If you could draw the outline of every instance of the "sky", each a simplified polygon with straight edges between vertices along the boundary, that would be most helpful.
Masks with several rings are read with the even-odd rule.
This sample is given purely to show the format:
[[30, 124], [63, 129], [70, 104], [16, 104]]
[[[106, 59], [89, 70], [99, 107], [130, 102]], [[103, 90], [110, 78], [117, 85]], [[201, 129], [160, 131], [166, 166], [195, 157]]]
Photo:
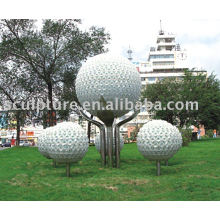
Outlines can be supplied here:
[[0, 14], [0, 18], [64, 18], [81, 18], [83, 28], [87, 28], [93, 25], [103, 27], [111, 34], [111, 41], [108, 47], [111, 52], [125, 56], [129, 46], [129, 44], [133, 52], [133, 61], [146, 61], [150, 46], [154, 46], [160, 26], [160, 20], [162, 20], [162, 26], [165, 31], [176, 34], [176, 42], [181, 44], [181, 47], [187, 50], [187, 56], [189, 67], [194, 67], [206, 69], [209, 73], [214, 72], [220, 79], [220, 15], [219, 10], [220, 2], [213, 0], [180, 0], [121, 0], [91, 0], [93, 1], [85, 0], [75, 1], [71, 0], [53, 1], [38, 0], [31, 3], [27, 0], [19, 0], [12, 3], [9, 0], [1, 5]]
[[161, 18], [155, 15], [153, 19], [141, 19], [137, 17], [130, 19], [127, 17], [120, 21], [116, 20], [112, 21], [111, 18], [101, 21], [88, 19], [84, 19], [83, 23], [89, 26], [91, 24], [95, 24], [99, 26], [104, 26], [111, 35], [112, 39], [108, 47], [111, 52], [120, 54], [127, 57], [127, 51], [130, 45], [133, 52], [132, 56], [134, 61], [147, 61], [147, 57], [149, 52], [150, 47], [155, 45], [156, 41], [156, 37], [160, 28], [160, 19], [162, 22], [162, 27], [164, 31], [176, 34], [176, 43], [180, 43], [182, 49], [187, 50], [187, 61], [190, 68], [195, 68], [204, 69], [211, 73], [215, 73], [219, 79], [220, 77], [220, 19], [211, 18], [201, 19], [190, 18], [186, 19], [181, 17], [175, 19], [169, 18]]

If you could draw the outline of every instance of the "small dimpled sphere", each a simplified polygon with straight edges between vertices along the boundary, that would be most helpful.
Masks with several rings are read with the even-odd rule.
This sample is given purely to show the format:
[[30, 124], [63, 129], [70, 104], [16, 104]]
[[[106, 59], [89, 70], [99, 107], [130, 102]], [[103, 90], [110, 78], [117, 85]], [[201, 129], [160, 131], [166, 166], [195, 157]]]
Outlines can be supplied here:
[[52, 129], [54, 129], [54, 127], [50, 127], [43, 130], [43, 131], [38, 138], [38, 149], [40, 153], [44, 156], [49, 159], [51, 159], [48, 152], [50, 145], [48, 144], [48, 140], [49, 134]]
[[[140, 96], [141, 88], [141, 83], [140, 76], [136, 68], [128, 59], [121, 56], [115, 56], [108, 54], [104, 54], [98, 55], [88, 59], [85, 64], [83, 64], [77, 76], [76, 81], [76, 91], [77, 97], [82, 106], [86, 102], [90, 104], [86, 106], [87, 110], [93, 115], [98, 116], [105, 110], [111, 112], [113, 117], [119, 117], [129, 112], [132, 104], [131, 103], [135, 104], [138, 100]], [[97, 103], [100, 103], [100, 109], [99, 107]]]
[[182, 138], [181, 134], [177, 128], [171, 124], [163, 120], [153, 120], [148, 122], [140, 129], [140, 130], [138, 134], [137, 141], [138, 149], [143, 156], [150, 160], [166, 160], [170, 158], [179, 150], [182, 145]]
[[[95, 138], [95, 145], [98, 152], [102, 152], [100, 150], [100, 135], [97, 135]], [[121, 151], [124, 145], [124, 140], [122, 135], [120, 133], [120, 151]], [[113, 141], [113, 152], [115, 149], [115, 145]]]
[[88, 150], [89, 145], [88, 143], [88, 139], [86, 133], [81, 126], [75, 123], [69, 122], [64, 122], [59, 124], [49, 131], [46, 142], [47, 146], [49, 146], [48, 149], [49, 156], [53, 159], [58, 162], [65, 162], [63, 163], [72, 162], [76, 162], [82, 159], [85, 155]]

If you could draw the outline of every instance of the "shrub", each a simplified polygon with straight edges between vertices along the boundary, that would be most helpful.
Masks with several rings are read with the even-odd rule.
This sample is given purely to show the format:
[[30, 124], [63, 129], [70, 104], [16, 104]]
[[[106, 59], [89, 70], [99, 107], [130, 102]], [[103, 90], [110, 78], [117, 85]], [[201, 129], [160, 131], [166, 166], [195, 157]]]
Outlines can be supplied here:
[[190, 129], [184, 129], [180, 128], [179, 131], [181, 132], [182, 138], [183, 141], [182, 146], [188, 146], [191, 141], [192, 135], [192, 130]]
[[205, 136], [209, 137], [207, 138], [212, 138], [213, 136], [213, 130], [206, 130], [205, 132]]
[[200, 138], [205, 139], [209, 138], [209, 136], [208, 135], [204, 135]]

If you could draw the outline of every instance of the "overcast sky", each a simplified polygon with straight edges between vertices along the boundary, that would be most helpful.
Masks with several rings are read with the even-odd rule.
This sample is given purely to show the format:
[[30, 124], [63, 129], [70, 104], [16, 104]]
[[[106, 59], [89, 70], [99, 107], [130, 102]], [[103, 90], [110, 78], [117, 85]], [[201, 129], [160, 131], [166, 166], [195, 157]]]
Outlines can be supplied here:
[[83, 20], [84, 24], [95, 24], [106, 27], [105, 28], [111, 35], [112, 40], [109, 46], [110, 51], [127, 56], [127, 51], [130, 44], [133, 54], [133, 61], [146, 61], [150, 47], [155, 45], [156, 41], [156, 37], [160, 28], [160, 18], [162, 21], [162, 26], [165, 31], [176, 34], [176, 42], [180, 43], [181, 47], [187, 51], [187, 58], [190, 68], [194, 67], [206, 69], [209, 73], [214, 72], [220, 79], [220, 20], [208, 18], [206, 19], [197, 19], [193, 18], [183, 19], [182, 17], [174, 19], [170, 18], [161, 18], [157, 15], [150, 19], [148, 16], [142, 19], [138, 17], [129, 18], [124, 16], [123, 20], [111, 20], [111, 18], [105, 20], [87, 19]]
[[134, 61], [146, 61], [149, 49], [149, 47], [155, 44], [156, 38], [159, 28], [159, 21], [162, 20], [162, 26], [165, 31], [174, 33], [177, 37], [176, 41], [181, 44], [181, 46], [187, 50], [189, 66], [194, 67], [203, 68], [220, 76], [220, 7], [218, 1], [211, 0], [207, 1], [199, 0], [156, 0], [152, 1], [146, 0], [95, 0], [87, 1], [83, 0], [75, 1], [71, 0], [53, 1], [38, 0], [33, 2], [26, 0], [13, 1], [15, 2], [7, 1], [1, 5], [1, 10], [0, 17], [6, 18], [82, 18], [83, 24], [85, 28], [93, 25], [105, 27], [110, 34], [112, 39], [109, 46], [110, 51], [127, 56], [126, 52], [130, 44], [133, 54]]

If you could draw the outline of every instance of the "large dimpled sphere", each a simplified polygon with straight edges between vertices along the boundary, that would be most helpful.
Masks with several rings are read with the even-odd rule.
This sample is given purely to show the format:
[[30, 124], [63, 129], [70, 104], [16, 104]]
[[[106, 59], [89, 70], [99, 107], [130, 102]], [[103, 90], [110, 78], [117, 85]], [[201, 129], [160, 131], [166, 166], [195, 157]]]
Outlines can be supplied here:
[[54, 127], [54, 129], [50, 130], [48, 137], [48, 141], [47, 142], [49, 147], [48, 151], [51, 158], [58, 162], [76, 162], [82, 159], [85, 155], [88, 150], [89, 145], [88, 143], [88, 139], [86, 133], [81, 126], [75, 123], [71, 122], [63, 122]]
[[[89, 103], [90, 108], [87, 109], [91, 114], [99, 117], [100, 112], [102, 112], [102, 107], [106, 108], [107, 104], [107, 110], [113, 106], [113, 110], [112, 112], [114, 117], [119, 117], [129, 112], [129, 109], [125, 110], [126, 106], [125, 100], [127, 99], [128, 107], [126, 108], [130, 108], [130, 103], [136, 103], [140, 97], [141, 87], [141, 83], [140, 76], [135, 66], [127, 59], [121, 56], [115, 56], [108, 54], [101, 54], [88, 59], [86, 63], [82, 66], [77, 76], [76, 81], [76, 91], [77, 97], [82, 106], [85, 101]], [[99, 112], [98, 105], [94, 104], [97, 102], [101, 102], [101, 108]], [[123, 103], [123, 108], [120, 107], [120, 102]]]
[[182, 138], [181, 134], [177, 128], [171, 124], [163, 120], [153, 120], [148, 122], [140, 129], [140, 130], [138, 134], [137, 141], [138, 149], [142, 155], [150, 160], [166, 160], [172, 157], [179, 149], [182, 145]]
[[[100, 135], [97, 135], [95, 138], [95, 144], [97, 151], [101, 153], [100, 142]], [[123, 148], [124, 144], [124, 139], [122, 135], [120, 133], [120, 152]], [[113, 152], [115, 149], [115, 145], [113, 141]]]
[[44, 156], [49, 159], [51, 159], [48, 152], [50, 145], [50, 143], [48, 143], [48, 139], [50, 131], [53, 129], [54, 129], [54, 127], [51, 127], [44, 129], [38, 138], [38, 144], [37, 142], [39, 152]]

